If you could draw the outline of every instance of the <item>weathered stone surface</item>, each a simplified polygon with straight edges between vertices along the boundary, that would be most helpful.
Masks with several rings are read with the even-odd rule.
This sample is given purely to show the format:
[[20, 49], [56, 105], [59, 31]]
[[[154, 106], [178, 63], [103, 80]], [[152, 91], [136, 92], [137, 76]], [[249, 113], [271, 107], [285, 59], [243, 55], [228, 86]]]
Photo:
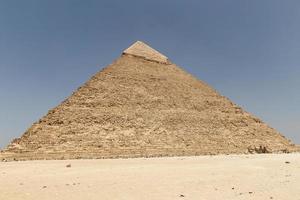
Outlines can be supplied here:
[[[57, 159], [139, 157], [220, 154], [232, 154], [274, 152], [291, 152], [297, 149], [293, 144], [276, 131], [257, 118], [248, 113], [225, 97], [222, 96], [204, 82], [198, 80], [177, 66], [171, 63], [166, 64], [162, 62], [152, 61], [147, 54], [134, 56], [138, 53], [132, 53], [143, 49], [138, 48], [128, 49], [123, 55], [112, 64], [100, 71], [62, 103], [30, 127], [21, 138], [14, 140], [4, 151], [1, 156], [6, 159], [24, 160], [29, 159]], [[159, 54], [152, 57], [160, 57]]]

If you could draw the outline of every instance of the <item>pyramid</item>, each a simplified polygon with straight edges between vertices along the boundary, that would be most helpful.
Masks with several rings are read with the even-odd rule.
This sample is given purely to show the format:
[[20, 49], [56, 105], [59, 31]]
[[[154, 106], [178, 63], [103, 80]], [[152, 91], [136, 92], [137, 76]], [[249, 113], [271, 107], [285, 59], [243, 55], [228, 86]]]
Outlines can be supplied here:
[[245, 111], [205, 83], [197, 79], [169, 61], [167, 57], [142, 42], [138, 41], [124, 51], [120, 57], [111, 64], [96, 74], [62, 103], [48, 112], [45, 116], [31, 126], [21, 137], [14, 140], [1, 153], [1, 158], [19, 160], [42, 159], [110, 158], [144, 157], [163, 156], [180, 156], [230, 154], [287, 152], [296, 151], [296, 146], [275, 130], [257, 118]]

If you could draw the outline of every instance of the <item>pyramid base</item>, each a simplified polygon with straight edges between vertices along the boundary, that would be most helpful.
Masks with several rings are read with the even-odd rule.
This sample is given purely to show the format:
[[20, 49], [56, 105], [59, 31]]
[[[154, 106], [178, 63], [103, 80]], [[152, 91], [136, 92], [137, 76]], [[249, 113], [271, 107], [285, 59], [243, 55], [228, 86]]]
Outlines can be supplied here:
[[61, 160], [84, 159], [113, 159], [124, 158], [122, 159], [131, 158], [136, 158], [141, 157], [145, 158], [154, 157], [166, 157], [189, 156], [198, 156], [213, 155], [217, 155], [224, 154], [222, 155], [237, 154], [252, 154], [281, 153], [287, 153], [300, 152], [300, 148], [297, 146], [286, 149], [280, 149], [263, 151], [261, 147], [255, 147], [255, 149], [247, 149], [243, 150], [239, 149], [230, 151], [226, 150], [220, 150], [213, 153], [209, 151], [206, 152], [202, 150], [201, 152], [194, 149], [161, 149], [159, 152], [157, 149], [153, 150], [146, 150], [142, 149], [139, 151], [125, 150], [121, 150], [118, 152], [24, 152], [18, 153], [4, 152], [0, 153], [0, 161], [15, 161], [38, 160]]

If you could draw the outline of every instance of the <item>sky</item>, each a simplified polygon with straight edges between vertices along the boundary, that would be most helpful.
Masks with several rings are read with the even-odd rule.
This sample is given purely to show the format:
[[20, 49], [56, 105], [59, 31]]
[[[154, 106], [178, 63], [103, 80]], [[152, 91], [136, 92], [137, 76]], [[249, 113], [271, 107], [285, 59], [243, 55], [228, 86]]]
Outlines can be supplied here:
[[300, 144], [300, 41], [300, 0], [251, 0], [246, 1], [236, 0], [153, 0], [149, 1], [137, 0], [84, 0], [0, 0], [0, 148], [4, 148], [13, 138], [19, 137], [36, 121], [61, 102], [94, 74], [120, 56], [121, 52], [137, 40], [142, 40], [170, 58], [170, 60], [198, 78], [206, 82], [249, 112], [259, 117], [295, 143]]

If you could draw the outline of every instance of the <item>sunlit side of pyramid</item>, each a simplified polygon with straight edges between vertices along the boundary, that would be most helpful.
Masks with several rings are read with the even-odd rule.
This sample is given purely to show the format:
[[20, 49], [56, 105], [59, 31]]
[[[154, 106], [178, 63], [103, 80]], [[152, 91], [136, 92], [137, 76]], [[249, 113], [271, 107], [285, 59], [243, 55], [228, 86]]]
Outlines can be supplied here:
[[94, 76], [57, 107], [49, 111], [48, 114], [32, 125], [21, 138], [15, 140], [3, 151], [2, 156], [8, 159], [24, 160], [29, 159], [62, 159], [85, 158], [108, 158], [131, 157], [198, 155], [216, 154], [286, 152], [294, 151], [296, 147], [276, 131], [257, 118], [246, 112], [203, 82], [198, 80], [169, 61], [167, 57], [143, 43], [138, 41], [123, 52], [122, 56]]

